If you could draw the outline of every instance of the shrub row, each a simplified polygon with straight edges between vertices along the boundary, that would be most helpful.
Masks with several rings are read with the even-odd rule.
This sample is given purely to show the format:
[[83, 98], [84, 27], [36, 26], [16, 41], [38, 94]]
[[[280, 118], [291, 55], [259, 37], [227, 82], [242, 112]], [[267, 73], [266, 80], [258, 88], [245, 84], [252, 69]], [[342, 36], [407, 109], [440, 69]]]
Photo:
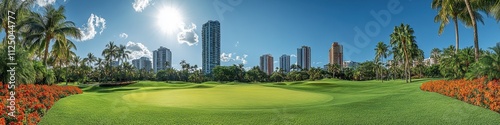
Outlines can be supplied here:
[[[9, 91], [8, 86], [0, 83], [0, 103], [1, 101], [0, 108], [1, 109], [0, 116], [0, 125], [7, 124], [13, 125], [32, 124], [37, 124], [46, 113], [54, 104], [57, 101], [61, 98], [69, 96], [75, 94], [81, 94], [82, 90], [75, 86], [39, 85], [27, 84], [29, 85], [19, 85], [14, 89], [15, 93], [15, 101], [12, 102], [9, 98], [12, 98]], [[11, 107], [8, 107], [14, 102], [15, 109], [14, 117], [9, 116], [8, 112], [11, 112]]]
[[458, 99], [471, 104], [489, 109], [494, 111], [500, 113], [500, 81], [498, 80], [486, 81], [486, 78], [479, 78], [481, 79], [469, 80], [464, 79], [460, 80], [452, 80], [448, 81], [444, 80], [430, 81], [422, 84], [420, 88], [425, 91], [435, 92], [451, 97]]

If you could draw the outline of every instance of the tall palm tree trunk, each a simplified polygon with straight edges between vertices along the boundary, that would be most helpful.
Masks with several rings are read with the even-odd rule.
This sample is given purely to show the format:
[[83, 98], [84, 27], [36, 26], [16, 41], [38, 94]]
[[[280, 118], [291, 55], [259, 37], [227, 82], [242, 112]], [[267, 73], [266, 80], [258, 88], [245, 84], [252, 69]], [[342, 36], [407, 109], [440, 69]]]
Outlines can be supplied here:
[[47, 62], [48, 52], [50, 42], [50, 38], [48, 37], [46, 37], [45, 40], [46, 41], [45, 44], [45, 48], [44, 53], [43, 62], [45, 65], [46, 66], [47, 66]]
[[408, 55], [407, 48], [405, 42], [405, 40], [401, 41], [403, 42], [403, 49], [405, 56], [405, 60], [404, 73], [406, 78], [405, 79], [406, 83], [408, 83], [408, 76], [409, 78], [408, 69]]
[[470, 2], [469, 0], [465, 0], [465, 2], [467, 9], [472, 21], [472, 23], [474, 30], [474, 46], [475, 56], [475, 60], [478, 61], [479, 59], [479, 50], [478, 39], [477, 26], [475, 16], [472, 11], [471, 4], [470, 6]]
[[459, 49], [459, 36], [458, 25], [458, 21], [456, 16], [455, 18], [453, 18], [454, 23], [455, 27], [456, 42], [455, 54], [457, 54]]
[[[382, 83], [384, 82], [383, 78], [383, 70], [382, 72], [383, 68], [382, 66], [383, 66], [383, 62], [381, 67], [380, 70], [381, 75], [382, 73], [381, 77]], [[383, 61], [384, 63], [384, 59], [382, 59], [382, 63]]]

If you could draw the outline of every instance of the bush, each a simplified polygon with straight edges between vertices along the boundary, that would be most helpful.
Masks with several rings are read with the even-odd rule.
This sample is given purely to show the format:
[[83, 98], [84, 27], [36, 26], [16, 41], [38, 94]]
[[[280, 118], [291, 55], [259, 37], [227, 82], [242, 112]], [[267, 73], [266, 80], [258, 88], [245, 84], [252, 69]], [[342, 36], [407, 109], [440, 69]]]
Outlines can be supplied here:
[[9, 117], [6, 111], [9, 111], [6, 106], [10, 103], [7, 99], [11, 97], [7, 86], [2, 84], [4, 86], [0, 86], [0, 95], [2, 95], [0, 98], [0, 110], [3, 110], [0, 113], [0, 124], [37, 124], [45, 114], [54, 104], [57, 101], [61, 98], [69, 96], [75, 94], [81, 94], [82, 90], [75, 86], [39, 85], [35, 85], [31, 84], [27, 85], [20, 85], [16, 86], [15, 91], [16, 95], [15, 96], [16, 101], [15, 108], [15, 114], [16, 118]]
[[427, 82], [423, 84], [420, 88], [425, 91], [435, 92], [451, 97], [455, 98], [474, 105], [482, 107], [487, 108], [496, 112], [500, 113], [500, 80], [495, 80], [487, 82], [485, 77], [482, 78], [473, 80], [464, 80], [466, 79], [459, 80], [453, 80], [449, 81], [441, 80]]

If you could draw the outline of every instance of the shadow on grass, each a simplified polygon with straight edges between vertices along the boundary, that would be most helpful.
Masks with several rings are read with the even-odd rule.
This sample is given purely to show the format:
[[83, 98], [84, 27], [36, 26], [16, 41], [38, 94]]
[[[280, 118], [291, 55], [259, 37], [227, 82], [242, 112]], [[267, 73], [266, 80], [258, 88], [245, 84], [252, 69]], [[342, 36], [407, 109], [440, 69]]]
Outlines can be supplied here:
[[[140, 91], [152, 91], [167, 90], [183, 89], [188, 89], [203, 88], [212, 88], [216, 86], [208, 85], [198, 84], [200, 85], [196, 85], [185, 87], [164, 87], [150, 88], [142, 90]], [[137, 87], [136, 89], [138, 89]], [[99, 92], [98, 90], [97, 92]]]
[[305, 83], [301, 81], [299, 82], [292, 82], [288, 85], [294, 85], [301, 84]]
[[136, 90], [140, 88], [116, 88], [114, 89], [105, 89], [96, 91], [96, 92], [101, 93], [109, 93], [114, 92], [125, 91]]
[[416, 82], [427, 81], [429, 80], [427, 79], [412, 79], [412, 83]]
[[107, 93], [121, 91], [123, 91], [136, 90], [140, 88], [122, 88], [121, 86], [105, 87], [100, 87], [97, 85], [93, 85], [95, 86], [85, 87], [87, 88], [83, 88], [81, 89], [85, 92], [90, 92]]

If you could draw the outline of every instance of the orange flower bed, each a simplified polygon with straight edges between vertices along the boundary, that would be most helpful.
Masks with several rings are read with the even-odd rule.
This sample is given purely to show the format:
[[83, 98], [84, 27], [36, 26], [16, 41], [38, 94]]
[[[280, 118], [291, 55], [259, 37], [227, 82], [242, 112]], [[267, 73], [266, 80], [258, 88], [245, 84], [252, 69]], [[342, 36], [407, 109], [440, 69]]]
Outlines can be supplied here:
[[487, 108], [496, 112], [500, 113], [500, 80], [495, 80], [486, 82], [486, 78], [479, 78], [481, 79], [469, 80], [464, 79], [460, 80], [453, 80], [449, 81], [443, 80], [432, 81], [424, 83], [421, 85], [420, 89], [425, 91], [436, 92], [448, 96], [455, 98], [474, 105], [482, 107]]
[[[36, 85], [30, 84], [28, 85], [19, 85], [15, 87], [15, 95], [11, 98], [11, 93], [7, 85], [1, 86], [0, 91], [0, 102], [3, 104], [0, 104], [0, 109], [2, 110], [0, 113], [0, 125], [7, 124], [13, 125], [32, 124], [37, 124], [45, 114], [54, 104], [57, 101], [61, 98], [69, 96], [75, 94], [81, 94], [82, 90], [77, 87], [73, 86], [63, 86], [51, 85], [53, 86], [45, 85]], [[14, 107], [9, 106], [14, 102], [15, 112], [13, 113], [15, 117], [13, 117], [8, 114]], [[8, 100], [15, 97], [15, 101]]]

